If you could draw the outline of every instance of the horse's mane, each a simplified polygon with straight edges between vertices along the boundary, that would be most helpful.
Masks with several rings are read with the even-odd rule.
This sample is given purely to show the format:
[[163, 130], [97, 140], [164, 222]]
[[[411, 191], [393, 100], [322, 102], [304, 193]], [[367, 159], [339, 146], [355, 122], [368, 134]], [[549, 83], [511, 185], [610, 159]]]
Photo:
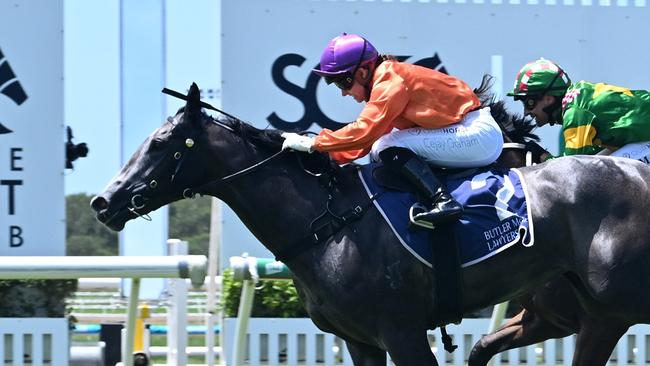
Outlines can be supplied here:
[[223, 115], [221, 115], [217, 118], [209, 116], [209, 117], [218, 122], [228, 126], [233, 129], [236, 134], [240, 136], [244, 140], [251, 143], [257, 147], [259, 147], [275, 151], [278, 151], [281, 147], [284, 139], [281, 137], [282, 131], [271, 129], [259, 129], [241, 120], [234, 117]]
[[[203, 113], [212, 120], [225, 125], [229, 127], [247, 143], [249, 143], [252, 148], [265, 150], [270, 153], [276, 153], [281, 149], [284, 139], [281, 135], [283, 131], [272, 129], [260, 129], [232, 116], [222, 115], [216, 118]], [[301, 163], [308, 168], [320, 171], [328, 170], [330, 171], [339, 169], [339, 165], [329, 159], [329, 153], [314, 152], [310, 154], [302, 153]]]
[[[201, 110], [201, 114], [203, 119], [211, 121], [215, 123], [224, 125], [232, 129], [234, 133], [241, 137], [244, 141], [249, 142], [255, 146], [275, 151], [277, 151], [281, 148], [283, 141], [281, 135], [283, 131], [268, 129], [259, 129], [235, 117], [224, 114], [220, 114], [216, 117], [212, 116]], [[185, 112], [185, 107], [180, 107], [176, 113], [177, 115]]]
[[478, 97], [481, 103], [481, 107], [490, 107], [492, 115], [504, 133], [514, 142], [523, 143], [529, 140], [539, 141], [539, 137], [531, 132], [536, 126], [532, 118], [508, 112], [506, 108], [504, 100], [497, 100], [495, 95], [490, 90], [493, 83], [493, 75], [485, 74], [482, 79], [480, 86], [473, 90]]

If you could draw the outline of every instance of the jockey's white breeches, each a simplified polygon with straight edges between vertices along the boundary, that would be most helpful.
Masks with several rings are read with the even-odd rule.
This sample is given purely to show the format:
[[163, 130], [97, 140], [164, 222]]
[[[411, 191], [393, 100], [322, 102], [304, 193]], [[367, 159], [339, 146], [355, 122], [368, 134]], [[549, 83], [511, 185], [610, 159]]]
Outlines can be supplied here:
[[629, 158], [642, 161], [647, 164], [650, 164], [650, 142], [646, 141], [646, 142], [631, 143], [624, 146], [613, 152], [610, 156], [616, 156]]
[[379, 152], [390, 147], [401, 147], [409, 149], [425, 160], [437, 166], [455, 168], [464, 168], [486, 166], [496, 161], [502, 151], [503, 139], [500, 128], [490, 113], [490, 109], [486, 107], [469, 113], [458, 123], [435, 129], [417, 127], [392, 132], [383, 136], [374, 143], [371, 150], [371, 158], [377, 162]]

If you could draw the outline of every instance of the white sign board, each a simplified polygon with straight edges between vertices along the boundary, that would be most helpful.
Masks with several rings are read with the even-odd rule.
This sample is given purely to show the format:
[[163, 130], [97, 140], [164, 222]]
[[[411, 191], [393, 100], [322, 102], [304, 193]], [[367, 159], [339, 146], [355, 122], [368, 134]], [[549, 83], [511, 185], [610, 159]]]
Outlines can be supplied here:
[[[446, 71], [477, 87], [483, 74], [490, 73], [496, 77], [495, 91], [502, 95], [511, 88], [518, 70], [527, 62], [543, 57], [560, 63], [575, 82], [582, 79], [624, 86], [634, 89], [650, 89], [650, 73], [646, 72], [650, 59], [650, 51], [645, 38], [650, 11], [645, 0], [464, 0], [414, 1], [381, 0], [351, 1], [242, 0], [222, 2], [222, 70], [224, 110], [260, 127], [319, 131], [323, 127], [336, 128], [335, 122], [353, 121], [362, 107], [349, 98], [342, 98], [339, 90], [328, 86], [310, 71], [318, 64], [322, 50], [330, 39], [344, 32], [360, 34], [368, 39], [383, 53], [406, 57], [406, 62], [418, 63]], [[224, 214], [224, 258], [247, 251], [256, 256], [269, 255], [227, 210]], [[546, 127], [536, 131], [543, 139], [543, 143], [551, 152], [558, 153], [558, 128]], [[512, 112], [522, 113], [522, 104], [509, 101], [508, 106]]]
[[0, 256], [11, 255], [65, 255], [65, 208], [63, 180], [64, 166], [63, 79], [63, 1], [15, 1], [0, 1]]

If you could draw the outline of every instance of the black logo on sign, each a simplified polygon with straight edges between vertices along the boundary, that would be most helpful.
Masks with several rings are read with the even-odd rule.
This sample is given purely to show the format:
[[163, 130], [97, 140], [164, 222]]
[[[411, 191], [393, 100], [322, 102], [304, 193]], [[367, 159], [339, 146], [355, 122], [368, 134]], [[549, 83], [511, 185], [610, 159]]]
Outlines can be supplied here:
[[[20, 105], [28, 98], [20, 83], [17, 79], [9, 63], [5, 58], [1, 50], [0, 51], [0, 93], [6, 96], [18, 105]], [[4, 134], [13, 132], [0, 123], [0, 134]]]
[[[304, 105], [304, 113], [302, 117], [296, 120], [288, 121], [280, 117], [276, 112], [273, 112], [266, 118], [270, 125], [277, 129], [288, 131], [307, 131], [314, 122], [321, 127], [335, 130], [342, 127], [347, 123], [342, 123], [331, 119], [323, 113], [317, 103], [316, 96], [316, 90], [321, 77], [311, 72], [304, 87], [294, 84], [284, 77], [284, 70], [288, 67], [293, 66], [300, 67], [305, 62], [306, 58], [298, 54], [286, 54], [277, 58], [272, 67], [272, 78], [276, 86], [281, 90], [299, 100]], [[413, 64], [448, 73], [437, 53], [430, 57], [419, 60]], [[412, 56], [397, 56], [398, 61], [405, 61]]]

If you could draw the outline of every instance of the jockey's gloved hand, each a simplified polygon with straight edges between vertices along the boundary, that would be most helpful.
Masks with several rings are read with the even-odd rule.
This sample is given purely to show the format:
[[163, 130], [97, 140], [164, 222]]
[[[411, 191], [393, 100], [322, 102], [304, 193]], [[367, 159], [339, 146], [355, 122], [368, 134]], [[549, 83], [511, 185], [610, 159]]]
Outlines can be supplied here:
[[284, 132], [281, 136], [285, 139], [282, 146], [282, 150], [288, 149], [292, 149], [297, 151], [301, 151], [310, 153], [314, 151], [314, 138], [294, 133]]

